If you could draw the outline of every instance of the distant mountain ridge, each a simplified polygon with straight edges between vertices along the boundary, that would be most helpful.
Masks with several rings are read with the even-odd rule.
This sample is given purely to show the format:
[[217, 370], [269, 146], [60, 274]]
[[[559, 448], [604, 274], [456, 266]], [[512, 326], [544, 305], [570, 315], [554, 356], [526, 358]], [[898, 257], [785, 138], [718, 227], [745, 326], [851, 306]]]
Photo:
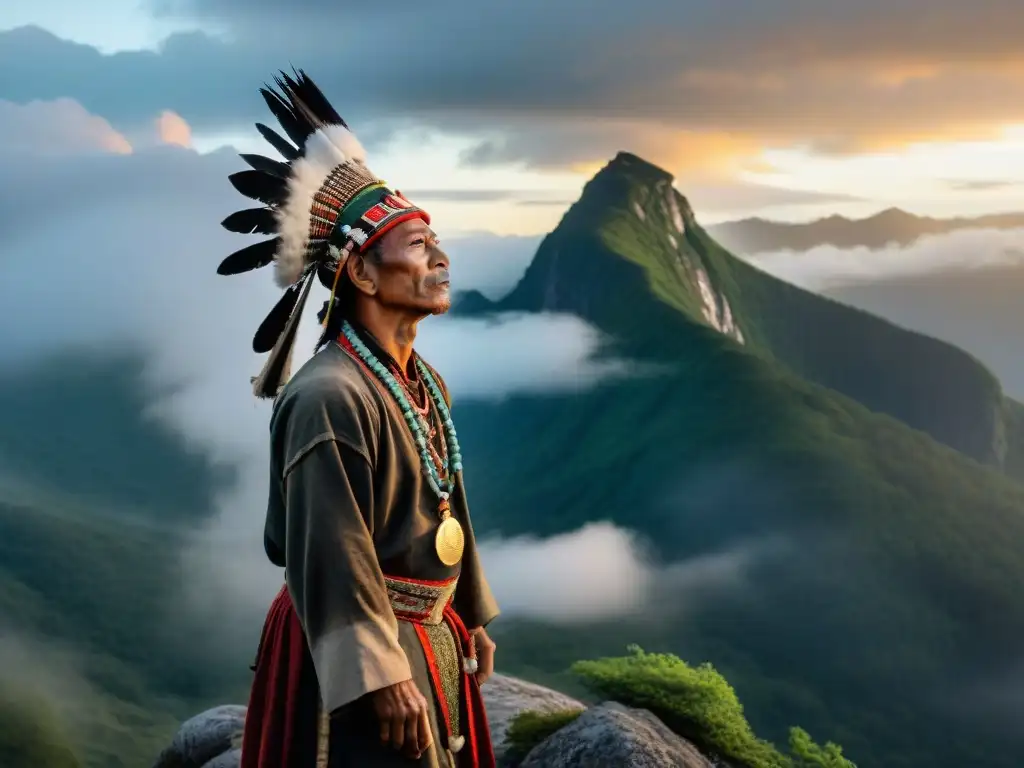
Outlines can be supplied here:
[[751, 218], [708, 226], [706, 231], [726, 248], [734, 252], [746, 255], [778, 251], [806, 252], [821, 246], [831, 246], [843, 249], [863, 248], [878, 249], [892, 244], [905, 247], [926, 236], [937, 235], [965, 229], [1014, 229], [1024, 227], [1024, 212], [1012, 212], [969, 218], [961, 217], [945, 219], [918, 216], [896, 208], [890, 208], [863, 219], [851, 219], [836, 215], [806, 223], [787, 223]]

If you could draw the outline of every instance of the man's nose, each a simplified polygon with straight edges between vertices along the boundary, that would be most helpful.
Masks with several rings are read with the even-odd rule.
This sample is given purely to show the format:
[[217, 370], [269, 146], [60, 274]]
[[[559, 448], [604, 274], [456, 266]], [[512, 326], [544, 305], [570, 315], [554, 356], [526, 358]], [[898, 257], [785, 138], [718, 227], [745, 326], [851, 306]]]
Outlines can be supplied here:
[[431, 256], [430, 263], [432, 268], [439, 266], [447, 269], [450, 265], [450, 261], [448, 255], [441, 249], [437, 246], [431, 246]]

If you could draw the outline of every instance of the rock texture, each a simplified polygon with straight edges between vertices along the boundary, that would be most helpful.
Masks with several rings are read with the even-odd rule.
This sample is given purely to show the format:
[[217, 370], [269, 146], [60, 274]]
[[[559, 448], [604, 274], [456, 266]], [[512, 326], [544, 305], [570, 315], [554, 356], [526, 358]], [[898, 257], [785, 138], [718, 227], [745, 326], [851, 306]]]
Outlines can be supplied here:
[[551, 736], [533, 749], [521, 764], [521, 768], [713, 768], [715, 764], [701, 754], [693, 745], [672, 732], [656, 717], [645, 710], [630, 709], [610, 702], [588, 709], [574, 721]]
[[[574, 721], [535, 747], [521, 764], [522, 768], [715, 768], [716, 764], [703, 756], [693, 745], [673, 733], [652, 714], [644, 710], [629, 709], [614, 703], [605, 703], [586, 710]], [[152, 768], [238, 768], [240, 761], [239, 747], [245, 714], [244, 706], [220, 706], [197, 715], [184, 723], [169, 745], [160, 755]], [[495, 675], [483, 688], [496, 754], [501, 765], [507, 751], [506, 738], [509, 725], [516, 715], [524, 711], [552, 712], [568, 709], [586, 709], [581, 702], [545, 687], [503, 675]]]
[[240, 757], [240, 739], [244, 723], [246, 706], [225, 705], [208, 710], [189, 719], [182, 725], [170, 744], [157, 759], [154, 768], [238, 768]]
[[500, 761], [506, 750], [505, 740], [509, 725], [516, 715], [526, 710], [545, 712], [586, 708], [581, 702], [551, 689], [512, 677], [496, 674], [481, 688], [484, 699], [496, 755]]

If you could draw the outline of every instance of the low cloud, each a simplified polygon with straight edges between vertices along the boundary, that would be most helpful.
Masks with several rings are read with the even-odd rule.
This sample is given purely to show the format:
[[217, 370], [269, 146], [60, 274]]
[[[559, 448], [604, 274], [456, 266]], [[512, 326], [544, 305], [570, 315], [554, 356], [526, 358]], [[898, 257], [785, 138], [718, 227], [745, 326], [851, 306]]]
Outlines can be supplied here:
[[84, 735], [90, 727], [99, 726], [102, 718], [95, 708], [99, 702], [97, 692], [81, 673], [81, 659], [78, 651], [31, 632], [3, 625], [0, 629], [0, 696], [6, 688], [20, 698], [28, 692], [51, 711], [62, 728], [72, 735]]
[[684, 176], [677, 184], [695, 209], [704, 213], [715, 213], [758, 210], [775, 207], [814, 204], [818, 205], [857, 202], [864, 199], [851, 195], [801, 190], [737, 181], [731, 182], [719, 182], [699, 181], [690, 185]]
[[906, 247], [840, 249], [829, 246], [821, 246], [802, 253], [787, 251], [759, 254], [748, 259], [755, 266], [799, 286], [818, 291], [845, 286], [869, 283], [887, 279], [947, 271], [980, 269], [988, 267], [1024, 264], [1024, 229], [995, 230], [991, 229], [957, 231], [941, 235], [925, 237]]
[[606, 523], [592, 523], [576, 531], [544, 539], [528, 536], [480, 541], [480, 549], [487, 565], [488, 578], [505, 617], [539, 619], [559, 623], [576, 623], [643, 615], [654, 606], [669, 604], [682, 611], [700, 602], [744, 587], [749, 568], [773, 550], [775, 542], [738, 545], [725, 550], [665, 565], [653, 563], [645, 543], [630, 532]]
[[164, 143], [188, 148], [192, 146], [191, 128], [181, 116], [165, 109], [156, 121], [156, 127], [160, 140]]
[[499, 236], [485, 232], [477, 232], [442, 239], [441, 246], [451, 259], [451, 270], [454, 289], [458, 291], [476, 289], [492, 300], [500, 299], [516, 285], [531, 262], [542, 240], [542, 236], [527, 236], [513, 235]]
[[1019, 181], [1008, 180], [1004, 179], [992, 179], [990, 180], [948, 180], [944, 183], [951, 189], [957, 191], [979, 192], [992, 191], [997, 191], [1014, 188], [1020, 185]]
[[[88, 113], [80, 104], [70, 99], [63, 98], [53, 101], [34, 101], [24, 105], [0, 100], [0, 123], [4, 145], [1, 151], [5, 154], [52, 158], [75, 156], [94, 152], [124, 154], [132, 153], [132, 146], [124, 136], [113, 128], [107, 120]], [[5, 176], [6, 183], [10, 189], [10, 176]]]
[[419, 346], [424, 355], [443, 372], [453, 391], [463, 397], [490, 398], [532, 392], [576, 391], [592, 387], [595, 382], [613, 376], [631, 375], [635, 370], [624, 360], [597, 358], [603, 339], [599, 332], [575, 316], [558, 314], [510, 314], [491, 319], [444, 319], [424, 329]]

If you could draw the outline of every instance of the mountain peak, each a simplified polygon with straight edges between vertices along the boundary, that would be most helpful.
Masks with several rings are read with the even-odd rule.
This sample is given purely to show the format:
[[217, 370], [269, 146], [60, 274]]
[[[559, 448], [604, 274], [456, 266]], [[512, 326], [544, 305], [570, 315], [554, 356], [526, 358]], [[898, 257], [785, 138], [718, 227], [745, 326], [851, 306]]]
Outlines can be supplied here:
[[595, 179], [606, 173], [626, 173], [639, 178], [647, 177], [651, 183], [667, 181], [671, 183], [675, 179], [669, 172], [637, 155], [627, 151], [619, 151], [613, 159], [596, 175]]
[[889, 207], [868, 218], [866, 221], [883, 222], [893, 223], [898, 222], [913, 222], [920, 221], [922, 218], [896, 207]]
[[635, 357], [660, 358], [673, 355], [666, 344], [650, 344], [648, 328], [676, 326], [680, 318], [719, 330], [742, 344], [745, 336], [736, 323], [732, 309], [713, 287], [714, 258], [687, 200], [674, 186], [671, 173], [632, 153], [619, 152], [586, 184], [578, 201], [569, 208], [556, 229], [545, 238], [519, 283], [505, 298], [493, 305], [474, 294], [461, 296], [455, 310], [464, 315], [481, 314], [490, 311], [564, 312], [574, 314], [603, 331], [633, 345], [630, 353]]

